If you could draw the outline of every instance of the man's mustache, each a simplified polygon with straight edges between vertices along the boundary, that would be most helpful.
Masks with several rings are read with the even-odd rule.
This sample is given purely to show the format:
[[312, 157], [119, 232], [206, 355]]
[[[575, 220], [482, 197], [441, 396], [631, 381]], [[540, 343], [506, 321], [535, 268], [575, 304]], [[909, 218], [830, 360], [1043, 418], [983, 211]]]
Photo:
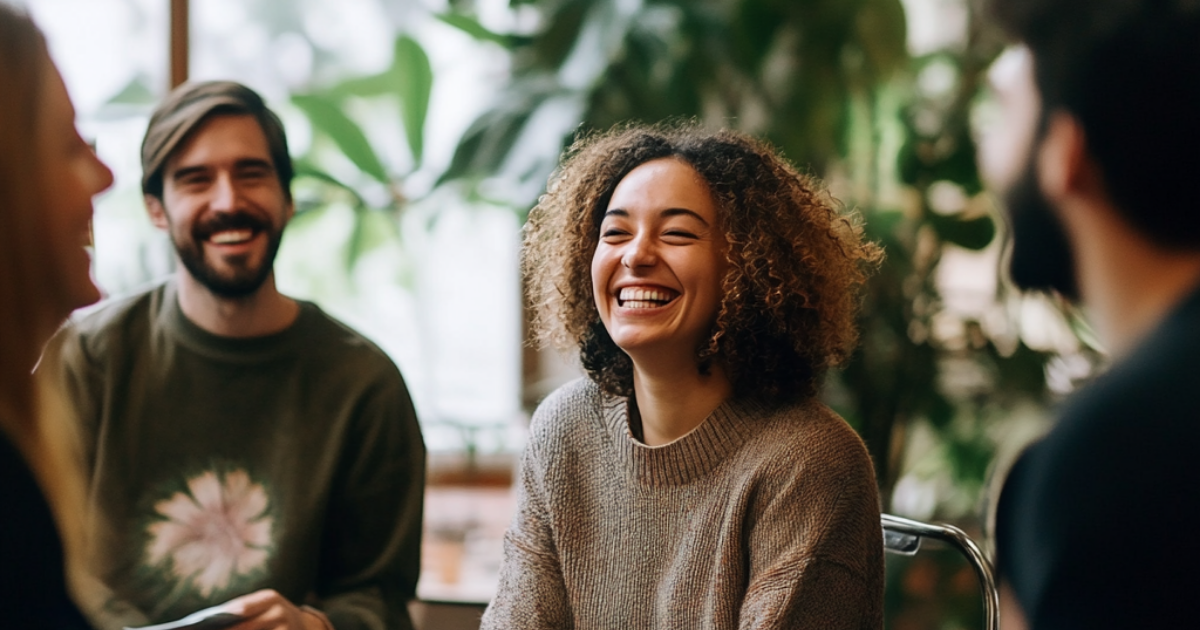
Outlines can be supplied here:
[[251, 213], [243, 212], [224, 213], [224, 212], [211, 215], [196, 224], [193, 229], [193, 236], [199, 240], [206, 240], [214, 234], [222, 231], [242, 229], [250, 229], [256, 231], [268, 231], [271, 227], [269, 222]]

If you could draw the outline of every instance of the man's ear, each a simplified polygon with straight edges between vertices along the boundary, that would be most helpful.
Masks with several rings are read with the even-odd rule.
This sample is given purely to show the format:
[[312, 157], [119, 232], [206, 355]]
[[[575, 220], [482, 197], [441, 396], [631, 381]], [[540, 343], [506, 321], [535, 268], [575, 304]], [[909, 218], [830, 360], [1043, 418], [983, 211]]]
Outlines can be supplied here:
[[165, 208], [159, 198], [150, 194], [144, 194], [144, 203], [152, 223], [155, 227], [165, 230], [169, 230], [169, 222]]
[[1051, 114], [1037, 154], [1038, 179], [1042, 193], [1053, 205], [1060, 206], [1066, 201], [1073, 198], [1091, 198], [1104, 194], [1101, 175], [1095, 162], [1089, 154], [1087, 140], [1083, 128], [1076, 117], [1066, 112], [1057, 111]]

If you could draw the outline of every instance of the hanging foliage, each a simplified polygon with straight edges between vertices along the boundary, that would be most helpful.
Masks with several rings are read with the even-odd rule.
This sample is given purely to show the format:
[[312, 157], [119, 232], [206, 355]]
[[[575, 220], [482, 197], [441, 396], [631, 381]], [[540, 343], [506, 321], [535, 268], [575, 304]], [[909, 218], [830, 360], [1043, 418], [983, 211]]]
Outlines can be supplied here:
[[[830, 378], [828, 400], [861, 432], [875, 461], [886, 508], [900, 473], [906, 436], [918, 423], [930, 427], [942, 440], [956, 483], [978, 490], [993, 453], [985, 430], [1016, 400], [1045, 401], [1043, 370], [1050, 355], [1009, 339], [991, 340], [988, 327], [966, 317], [953, 339], [935, 333], [935, 320], [946, 314], [935, 276], [946, 247], [980, 250], [994, 245], [998, 228], [977, 174], [969, 120], [981, 74], [1000, 49], [972, 13], [967, 41], [958, 48], [914, 59], [907, 54], [905, 13], [900, 0], [514, 0], [539, 10], [541, 28], [528, 34], [493, 33], [472, 18], [470, 2], [458, 1], [442, 20], [477, 38], [504, 46], [512, 54], [513, 68], [509, 85], [463, 136], [443, 180], [479, 185], [489, 180], [524, 179], [540, 186], [554, 166], [559, 151], [580, 131], [603, 129], [627, 120], [655, 121], [682, 117], [735, 128], [768, 138], [800, 166], [828, 179], [845, 202], [863, 212], [869, 235], [885, 246], [888, 259], [866, 289], [861, 349], [844, 370]], [[930, 63], [945, 64], [953, 79], [946, 93], [926, 94], [914, 87], [914, 78]], [[551, 145], [528, 142], [530, 135], [547, 133], [543, 109], [575, 108]], [[951, 188], [965, 201], [957, 208], [935, 210], [929, 201], [934, 187]], [[946, 376], [949, 372], [976, 374], [968, 387]], [[532, 206], [532, 195], [517, 205]]]

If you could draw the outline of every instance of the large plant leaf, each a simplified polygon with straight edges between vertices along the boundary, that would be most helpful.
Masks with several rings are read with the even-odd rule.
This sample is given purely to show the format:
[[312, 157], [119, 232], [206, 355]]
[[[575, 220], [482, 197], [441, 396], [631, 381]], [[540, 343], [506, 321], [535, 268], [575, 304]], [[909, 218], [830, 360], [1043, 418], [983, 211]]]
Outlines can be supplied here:
[[330, 138], [350, 161], [364, 173], [382, 184], [389, 185], [390, 179], [385, 168], [360, 127], [346, 115], [338, 105], [330, 99], [319, 95], [296, 95], [292, 97], [293, 103], [305, 113], [316, 129]]
[[368, 207], [367, 203], [355, 188], [343, 182], [306, 159], [298, 159], [293, 162], [295, 177], [299, 178], [308, 177], [316, 180], [350, 196], [355, 206], [360, 207]]
[[461, 138], [449, 166], [439, 179], [438, 184], [460, 178], [478, 179], [494, 173], [502, 166], [533, 114], [551, 97], [563, 93], [551, 76], [540, 75], [528, 77], [516, 82], [498, 99], [499, 105], [485, 112], [476, 119]]
[[730, 50], [732, 60], [739, 65], [744, 72], [751, 76], [757, 76], [768, 53], [771, 49], [781, 28], [787, 25], [786, 17], [781, 8], [764, 2], [743, 2], [738, 4], [729, 34]]
[[694, 56], [690, 54], [691, 41], [670, 41], [657, 32], [635, 26], [628, 31], [624, 53], [609, 66], [603, 79], [604, 89], [592, 90], [586, 123], [590, 127], [604, 129], [618, 123], [634, 119], [653, 121], [669, 118], [698, 116], [701, 112], [698, 84], [688, 76]]
[[362, 256], [392, 239], [399, 236], [398, 228], [395, 222], [391, 221], [385, 213], [360, 206], [355, 209], [354, 224], [345, 250], [346, 256], [347, 269], [352, 269]]
[[908, 57], [907, 48], [907, 30], [904, 8], [899, 0], [870, 0], [864, 4], [856, 18], [856, 37], [868, 61], [868, 70], [877, 78], [885, 78], [901, 67]]
[[566, 2], [562, 2], [552, 9], [547, 17], [547, 27], [531, 42], [532, 57], [517, 60], [531, 69], [558, 69], [571, 53], [583, 30], [585, 17], [589, 15], [593, 6], [600, 2], [609, 2], [613, 0], [573, 0]]
[[439, 183], [458, 178], [473, 179], [483, 177], [492, 172], [505, 160], [533, 113], [533, 109], [522, 109], [494, 110], [486, 113], [474, 122], [461, 139], [449, 166], [439, 179]]
[[970, 136], [969, 130], [965, 129], [946, 134], [945, 138], [921, 137], [910, 125], [910, 135], [897, 155], [898, 176], [903, 183], [913, 186], [926, 186], [938, 180], [946, 180], [961, 186], [967, 195], [976, 195], [984, 188], [978, 172], [974, 141]]
[[424, 129], [433, 82], [433, 73], [429, 59], [423, 48], [412, 37], [402, 36], [396, 39], [393, 65], [390, 71], [395, 80], [401, 100], [402, 118], [407, 138], [415, 162], [419, 165], [423, 157]]
[[995, 223], [991, 216], [985, 215], [965, 219], [955, 215], [947, 216], [930, 214], [930, 221], [939, 236], [946, 241], [970, 250], [981, 250], [990, 244], [995, 237], [996, 233]]
[[352, 96], [361, 97], [371, 97], [396, 93], [396, 86], [390, 70], [382, 73], [361, 77], [356, 77], [343, 81], [328, 90], [328, 94], [339, 99]]
[[495, 43], [503, 47], [511, 49], [517, 44], [530, 42], [530, 38], [497, 33], [485, 27], [472, 17], [456, 13], [440, 13], [433, 16], [439, 20], [467, 34], [479, 41]]
[[427, 54], [417, 41], [406, 35], [401, 35], [395, 42], [392, 62], [388, 69], [378, 74], [348, 79], [329, 89], [326, 93], [333, 100], [340, 101], [348, 97], [375, 97], [392, 94], [399, 101], [400, 113], [409, 147], [418, 168], [423, 158], [424, 130], [433, 83], [433, 70]]

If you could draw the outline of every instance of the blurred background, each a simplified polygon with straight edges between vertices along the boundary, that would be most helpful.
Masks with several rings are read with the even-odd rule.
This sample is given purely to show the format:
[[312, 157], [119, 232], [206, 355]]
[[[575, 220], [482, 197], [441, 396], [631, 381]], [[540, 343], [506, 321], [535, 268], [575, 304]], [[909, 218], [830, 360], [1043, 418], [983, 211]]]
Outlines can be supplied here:
[[[187, 72], [191, 79], [237, 79], [260, 91], [283, 118], [298, 165], [296, 217], [288, 228], [276, 267], [280, 288], [290, 295], [314, 301], [376, 341], [400, 366], [412, 391], [431, 453], [422, 598], [485, 603], [495, 588], [502, 532], [512, 511], [511, 474], [531, 410], [551, 389], [580, 374], [574, 360], [527, 347], [518, 264], [520, 228], [563, 148], [577, 132], [623, 121], [689, 117], [766, 136], [802, 168], [824, 178], [836, 197], [865, 216], [867, 232], [886, 247], [887, 260], [868, 288], [862, 320], [863, 344], [847, 368], [829, 377], [824, 396], [862, 434], [875, 461], [886, 512], [956, 524], [987, 545], [987, 519], [998, 479], [1022, 446], [1043, 432], [1054, 403], [1098, 369], [1104, 357], [1085, 323], [1048, 297], [1019, 295], [1002, 278], [1003, 224], [994, 199], [982, 190], [974, 159], [974, 133], [993, 117], [982, 76], [1004, 44], [970, 0], [224, 0], [19, 0], [43, 28], [78, 109], [81, 129], [116, 172], [116, 185], [96, 204], [94, 274], [107, 295], [126, 293], [170, 274], [174, 263], [169, 241], [147, 221], [140, 196], [138, 147], [151, 109], [171, 86], [171, 11], [186, 19]], [[978, 588], [969, 567], [952, 554], [931, 553], [889, 564], [888, 628], [982, 628]]]

